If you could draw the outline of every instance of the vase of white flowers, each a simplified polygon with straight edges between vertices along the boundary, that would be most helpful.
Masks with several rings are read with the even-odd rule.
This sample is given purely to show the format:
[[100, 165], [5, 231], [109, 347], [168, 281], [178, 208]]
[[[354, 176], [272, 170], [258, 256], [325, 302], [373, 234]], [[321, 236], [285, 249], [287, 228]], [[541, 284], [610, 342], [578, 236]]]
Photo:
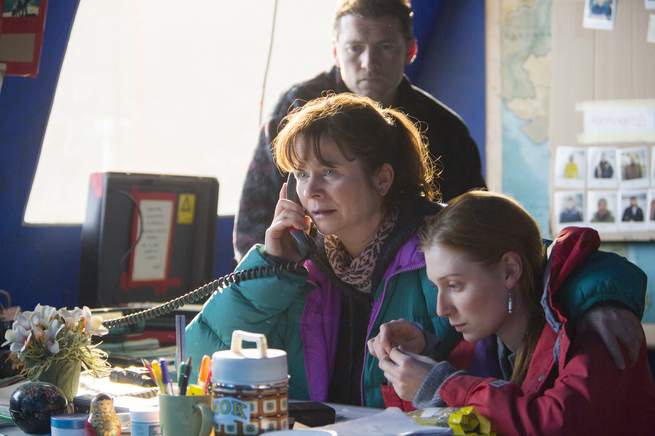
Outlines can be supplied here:
[[29, 379], [50, 382], [61, 388], [70, 401], [77, 392], [81, 369], [88, 370], [95, 376], [105, 376], [109, 371], [109, 365], [106, 360], [107, 354], [92, 343], [91, 338], [94, 334], [100, 336], [107, 333], [100, 317], [92, 316], [89, 307], [75, 307], [72, 311], [64, 308], [58, 310], [51, 306], [38, 304], [34, 310], [20, 313], [12, 324], [12, 329], [6, 331], [4, 345], [10, 344], [11, 358], [22, 367], [22, 373]]

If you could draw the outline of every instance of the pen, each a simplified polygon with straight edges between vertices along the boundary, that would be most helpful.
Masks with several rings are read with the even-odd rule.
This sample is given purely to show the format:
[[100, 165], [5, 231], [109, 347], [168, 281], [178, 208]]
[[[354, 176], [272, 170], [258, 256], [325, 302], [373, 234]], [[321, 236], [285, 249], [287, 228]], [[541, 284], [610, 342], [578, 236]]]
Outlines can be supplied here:
[[157, 387], [157, 380], [153, 372], [151, 365], [146, 360], [142, 358], [141, 360], [143, 365], [147, 370], [151, 378]]
[[205, 390], [206, 383], [208, 382], [209, 370], [210, 372], [211, 359], [208, 355], [204, 355], [200, 365], [197, 384]]
[[192, 365], [192, 360], [190, 355], [186, 362], [184, 362], [180, 365], [178, 379], [179, 395], [186, 395], [187, 388], [189, 383], [189, 379]]
[[175, 315], [175, 322], [176, 344], [175, 364], [178, 369], [184, 361], [185, 349], [185, 344], [184, 339], [186, 320], [185, 315]]
[[159, 361], [160, 369], [161, 367], [162, 383], [165, 388], [165, 392], [170, 395], [173, 395], [172, 381], [169, 376], [168, 367], [166, 360], [164, 358], [160, 358]]
[[160, 390], [160, 394], [166, 394], [166, 388], [162, 382], [162, 373], [161, 368], [159, 364], [160, 363], [155, 360], [154, 359], [151, 363], [151, 367], [154, 375], [155, 377], [155, 381]]

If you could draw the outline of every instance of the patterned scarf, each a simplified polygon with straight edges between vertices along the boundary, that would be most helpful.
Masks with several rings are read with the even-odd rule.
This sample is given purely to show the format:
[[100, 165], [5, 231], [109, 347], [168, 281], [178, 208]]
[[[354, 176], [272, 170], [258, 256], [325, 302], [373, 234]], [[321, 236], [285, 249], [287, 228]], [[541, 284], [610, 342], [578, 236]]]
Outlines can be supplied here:
[[353, 286], [363, 293], [370, 293], [372, 284], [371, 279], [376, 263], [382, 247], [385, 241], [391, 233], [398, 219], [398, 212], [394, 211], [386, 215], [378, 229], [375, 236], [362, 252], [355, 258], [351, 257], [339, 239], [333, 235], [326, 235], [324, 241], [325, 251], [330, 264], [335, 274], [340, 280]]

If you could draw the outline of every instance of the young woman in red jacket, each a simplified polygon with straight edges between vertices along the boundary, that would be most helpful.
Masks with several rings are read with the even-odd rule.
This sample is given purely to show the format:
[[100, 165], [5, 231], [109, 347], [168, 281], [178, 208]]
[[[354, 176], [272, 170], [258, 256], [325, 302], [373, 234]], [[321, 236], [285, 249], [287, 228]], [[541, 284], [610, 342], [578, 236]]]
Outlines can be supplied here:
[[400, 397], [413, 402], [416, 407], [473, 405], [483, 415], [489, 418], [498, 434], [652, 434], [655, 430], [655, 384], [649, 369], [644, 343], [635, 365], [618, 370], [598, 335], [590, 330], [574, 332], [558, 304], [558, 291], [564, 280], [598, 248], [599, 238], [595, 230], [571, 227], [563, 230], [546, 252], [536, 223], [518, 203], [502, 195], [479, 191], [465, 194], [457, 198], [427, 224], [422, 240], [429, 278], [438, 286], [437, 314], [448, 317], [450, 323], [469, 342], [477, 341], [474, 360], [468, 368], [475, 368], [475, 359], [491, 358], [497, 362], [497, 377], [479, 376], [456, 368], [447, 362], [438, 362], [411, 352], [421, 350], [425, 355], [436, 338], [427, 338], [412, 324], [402, 320], [387, 323], [376, 338], [369, 341], [369, 350], [380, 359], [380, 367]]

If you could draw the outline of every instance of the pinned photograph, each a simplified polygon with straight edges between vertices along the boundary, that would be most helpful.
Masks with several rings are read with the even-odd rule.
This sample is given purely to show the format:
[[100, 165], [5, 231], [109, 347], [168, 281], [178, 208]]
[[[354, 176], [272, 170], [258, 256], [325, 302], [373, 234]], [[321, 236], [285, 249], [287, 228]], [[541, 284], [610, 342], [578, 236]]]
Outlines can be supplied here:
[[617, 203], [617, 196], [616, 191], [589, 191], [587, 195], [587, 220], [590, 226], [600, 231], [617, 231], [617, 218], [618, 214]]
[[588, 151], [588, 168], [587, 183], [589, 188], [616, 188], [618, 185], [618, 170], [616, 154], [616, 149], [609, 147], [590, 147]]
[[648, 220], [649, 226], [651, 229], [655, 229], [655, 189], [651, 189], [650, 191], [649, 189], [648, 203], [649, 207], [648, 216]]
[[584, 7], [583, 27], [591, 29], [612, 30], [613, 28], [616, 12], [616, 0], [585, 0]]
[[557, 187], [572, 188], [584, 188], [586, 175], [586, 149], [579, 147], [567, 147], [563, 146], [556, 149], [555, 178], [555, 183]]
[[620, 226], [625, 229], [642, 229], [646, 226], [645, 215], [648, 210], [649, 210], [647, 206], [648, 198], [648, 192], [645, 190], [641, 191], [619, 191], [619, 208], [621, 212], [621, 219]]
[[578, 191], [556, 191], [554, 200], [557, 226], [557, 231], [558, 231], [565, 227], [572, 225], [581, 225], [584, 221], [584, 192]]
[[620, 182], [622, 188], [637, 188], [648, 187], [649, 183], [648, 160], [647, 158], [648, 154], [646, 147], [632, 147], [628, 148], [622, 148], [618, 150], [619, 160], [621, 167]]

